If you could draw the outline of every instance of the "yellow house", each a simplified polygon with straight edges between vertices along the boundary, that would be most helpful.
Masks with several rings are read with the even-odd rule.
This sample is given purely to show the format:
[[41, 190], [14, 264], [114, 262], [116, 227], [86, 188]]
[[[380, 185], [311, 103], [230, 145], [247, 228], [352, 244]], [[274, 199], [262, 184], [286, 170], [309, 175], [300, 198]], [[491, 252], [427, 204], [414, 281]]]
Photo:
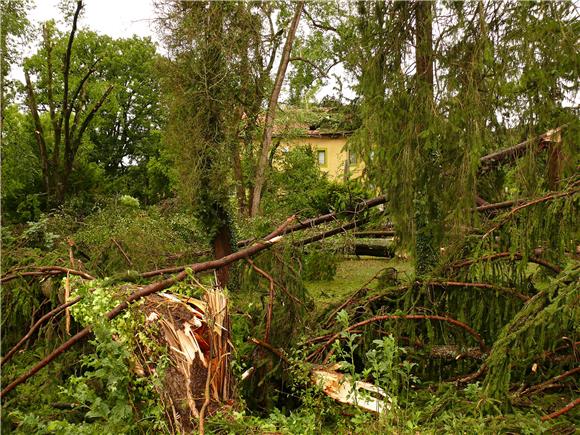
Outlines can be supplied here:
[[350, 178], [356, 178], [361, 175], [364, 164], [358, 161], [357, 156], [349, 152], [345, 151], [345, 145], [351, 133], [347, 131], [341, 132], [323, 132], [312, 129], [299, 129], [291, 136], [276, 135], [280, 140], [280, 144], [278, 148], [278, 153], [283, 153], [294, 147], [301, 146], [310, 146], [315, 152], [318, 164], [323, 172], [327, 173], [330, 178], [335, 180], [340, 181]]

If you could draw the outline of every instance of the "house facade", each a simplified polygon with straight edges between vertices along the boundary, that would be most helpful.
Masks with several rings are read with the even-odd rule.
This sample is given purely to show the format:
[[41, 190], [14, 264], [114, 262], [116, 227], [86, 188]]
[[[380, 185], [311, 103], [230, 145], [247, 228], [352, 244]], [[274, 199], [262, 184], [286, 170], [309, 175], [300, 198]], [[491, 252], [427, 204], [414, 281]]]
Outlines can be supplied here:
[[341, 181], [351, 178], [357, 178], [362, 175], [364, 164], [358, 160], [355, 155], [345, 150], [345, 145], [352, 132], [322, 132], [315, 130], [304, 129], [289, 137], [280, 137], [280, 144], [278, 148], [278, 152], [282, 153], [294, 147], [305, 146], [309, 146], [314, 150], [317, 162], [323, 172], [325, 172], [332, 180]]

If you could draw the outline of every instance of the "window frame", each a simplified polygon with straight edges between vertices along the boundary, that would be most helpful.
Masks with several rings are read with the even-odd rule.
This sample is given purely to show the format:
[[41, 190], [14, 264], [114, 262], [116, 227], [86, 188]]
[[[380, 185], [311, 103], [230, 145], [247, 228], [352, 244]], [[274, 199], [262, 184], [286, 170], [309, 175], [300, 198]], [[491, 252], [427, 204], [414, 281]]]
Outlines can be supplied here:
[[[327, 167], [328, 165], [328, 153], [327, 148], [317, 148], [316, 151], [317, 160], [316, 160], [318, 165], [321, 167]], [[322, 152], [324, 156], [324, 163], [320, 163], [320, 153]]]

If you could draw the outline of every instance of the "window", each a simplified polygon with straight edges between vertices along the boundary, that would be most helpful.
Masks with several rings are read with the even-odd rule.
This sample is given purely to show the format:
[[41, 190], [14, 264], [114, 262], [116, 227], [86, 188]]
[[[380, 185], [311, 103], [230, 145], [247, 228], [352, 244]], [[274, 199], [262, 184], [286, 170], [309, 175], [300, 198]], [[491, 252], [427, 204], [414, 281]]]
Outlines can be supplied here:
[[327, 164], [326, 159], [326, 150], [317, 150], [317, 155], [318, 163], [320, 166], [324, 166]]
[[351, 165], [355, 165], [359, 162], [358, 161], [356, 154], [352, 152], [349, 152], [349, 164]]

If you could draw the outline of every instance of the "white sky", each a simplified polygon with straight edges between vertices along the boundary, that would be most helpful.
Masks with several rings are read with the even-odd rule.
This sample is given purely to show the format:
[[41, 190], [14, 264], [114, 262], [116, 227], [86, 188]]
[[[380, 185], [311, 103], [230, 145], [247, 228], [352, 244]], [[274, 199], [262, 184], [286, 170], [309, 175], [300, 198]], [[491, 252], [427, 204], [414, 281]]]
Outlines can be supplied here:
[[[81, 27], [85, 26], [99, 33], [107, 34], [115, 38], [130, 37], [136, 34], [140, 36], [155, 36], [152, 20], [154, 13], [152, 0], [85, 0], [85, 6], [79, 23]], [[58, 7], [60, 0], [36, 0], [35, 8], [29, 12], [30, 23], [36, 24], [49, 19], [59, 20], [62, 15]]]

